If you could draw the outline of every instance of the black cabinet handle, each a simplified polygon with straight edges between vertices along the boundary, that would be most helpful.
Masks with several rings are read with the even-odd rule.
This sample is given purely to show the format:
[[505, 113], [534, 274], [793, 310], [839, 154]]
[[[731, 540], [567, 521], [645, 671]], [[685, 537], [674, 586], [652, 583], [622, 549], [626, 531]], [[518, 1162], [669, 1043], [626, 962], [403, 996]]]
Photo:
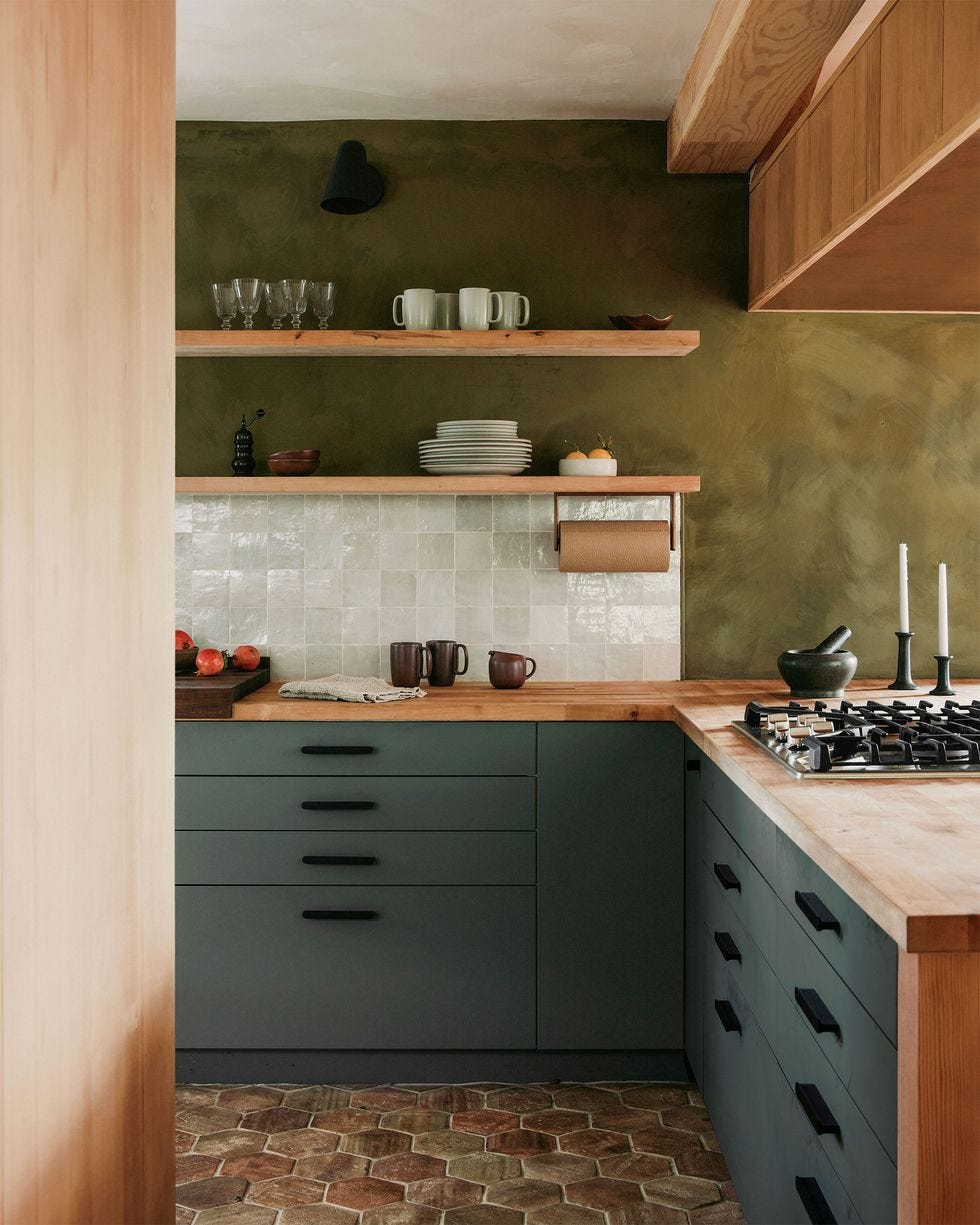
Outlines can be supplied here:
[[358, 745], [309, 745], [300, 747], [303, 754], [316, 755], [359, 755], [370, 754], [375, 751], [372, 746]]
[[795, 898], [796, 904], [811, 924], [817, 931], [832, 930], [840, 934], [841, 930], [840, 923], [815, 893], [795, 891]]
[[713, 863], [713, 869], [714, 873], [725, 889], [728, 890], [734, 889], [740, 892], [741, 888], [740, 882], [733, 870], [728, 864], [720, 863]]
[[372, 810], [377, 807], [376, 802], [370, 801], [305, 801], [301, 803], [301, 809], [309, 811], [363, 811]]
[[797, 987], [794, 992], [796, 1001], [814, 1031], [818, 1033], [831, 1032], [840, 1037], [842, 1032], [840, 1026], [815, 989]]
[[837, 1225], [836, 1219], [815, 1178], [797, 1176], [795, 1180], [797, 1192], [811, 1225]]
[[689, 759], [686, 763], [686, 770], [689, 772], [695, 772], [699, 773], [701, 769], [701, 764], [700, 760], [694, 759]]
[[742, 1029], [740, 1022], [731, 1004], [728, 1000], [722, 1000], [716, 999], [714, 1002], [714, 1007], [723, 1027], [726, 1032], [737, 1032], [741, 1033]]
[[714, 934], [714, 940], [725, 961], [736, 961], [741, 963], [742, 959], [741, 954], [734, 940], [728, 932], [722, 932], [716, 931]]
[[354, 866], [375, 865], [378, 861], [376, 856], [343, 855], [307, 855], [302, 857], [302, 863], [312, 865], [333, 865]]
[[335, 920], [345, 921], [350, 920], [373, 920], [379, 917], [377, 911], [369, 910], [304, 910], [301, 916], [305, 919], [324, 921]]
[[818, 1135], [831, 1134], [840, 1136], [841, 1131], [840, 1126], [815, 1084], [796, 1082], [795, 1087], [796, 1095], [803, 1109], [815, 1131]]

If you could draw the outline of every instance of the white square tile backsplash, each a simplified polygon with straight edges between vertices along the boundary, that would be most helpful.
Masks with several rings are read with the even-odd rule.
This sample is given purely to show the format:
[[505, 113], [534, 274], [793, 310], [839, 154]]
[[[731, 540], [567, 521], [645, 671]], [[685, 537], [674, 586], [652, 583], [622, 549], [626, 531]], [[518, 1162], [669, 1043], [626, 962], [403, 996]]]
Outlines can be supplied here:
[[[678, 679], [681, 659], [680, 558], [672, 553], [669, 572], [661, 574], [561, 574], [553, 545], [551, 496], [280, 495], [178, 496], [176, 511], [176, 625], [189, 631], [200, 646], [232, 647], [247, 641], [270, 653], [277, 680], [336, 673], [387, 675], [388, 642], [443, 637], [468, 643], [471, 661], [467, 679], [486, 680], [489, 648], [513, 649], [535, 657], [541, 679]], [[563, 499], [562, 515], [577, 518], [667, 518], [667, 498], [639, 498]]]

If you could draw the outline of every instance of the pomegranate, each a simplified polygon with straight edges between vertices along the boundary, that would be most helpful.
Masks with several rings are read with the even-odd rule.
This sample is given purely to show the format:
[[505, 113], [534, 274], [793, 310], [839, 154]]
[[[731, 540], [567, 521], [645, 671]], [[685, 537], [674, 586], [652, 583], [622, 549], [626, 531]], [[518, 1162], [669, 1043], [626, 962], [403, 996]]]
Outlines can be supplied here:
[[196, 658], [197, 676], [208, 676], [217, 674], [225, 669], [225, 656], [223, 652], [213, 648], [204, 648], [198, 652]]
[[260, 652], [253, 645], [242, 645], [235, 648], [231, 661], [232, 667], [239, 670], [250, 671], [257, 669], [260, 662]]
[[190, 635], [181, 629], [175, 629], [175, 650], [181, 650], [192, 649], [196, 646]]

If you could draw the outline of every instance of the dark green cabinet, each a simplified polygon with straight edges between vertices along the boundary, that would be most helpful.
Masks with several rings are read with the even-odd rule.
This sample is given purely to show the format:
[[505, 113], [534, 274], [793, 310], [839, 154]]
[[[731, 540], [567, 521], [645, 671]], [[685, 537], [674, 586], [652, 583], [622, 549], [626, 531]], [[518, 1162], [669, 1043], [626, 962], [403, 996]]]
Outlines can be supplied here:
[[544, 723], [538, 725], [538, 1046], [543, 1049], [679, 1049], [683, 1042], [683, 736], [672, 723]]
[[703, 823], [701, 789], [702, 753], [687, 740], [685, 746], [684, 815], [684, 1048], [696, 1081], [701, 1084], [703, 1071], [703, 1006], [702, 961], [704, 942], [704, 893], [701, 880], [702, 864], [701, 844]]

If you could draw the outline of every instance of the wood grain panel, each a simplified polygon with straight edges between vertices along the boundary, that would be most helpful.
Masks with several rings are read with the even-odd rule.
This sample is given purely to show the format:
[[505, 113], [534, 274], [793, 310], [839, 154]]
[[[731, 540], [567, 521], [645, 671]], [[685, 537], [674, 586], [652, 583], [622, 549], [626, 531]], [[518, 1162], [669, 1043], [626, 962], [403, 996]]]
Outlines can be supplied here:
[[943, 8], [942, 105], [942, 130], [949, 131], [975, 106], [980, 95], [980, 4], [972, 0], [945, 0]]
[[176, 477], [177, 493], [226, 494], [312, 493], [329, 494], [356, 493], [445, 494], [501, 494], [524, 493], [575, 495], [652, 495], [696, 492], [700, 490], [700, 477], [691, 475], [669, 476], [562, 477], [564, 476], [369, 476], [288, 478], [280, 477]]
[[881, 48], [880, 161], [882, 183], [890, 182], [940, 136], [943, 129], [943, 4], [927, 0], [902, 0], [890, 10], [880, 26]]
[[[172, 0], [20, 0], [0, 5], [0, 123], [2, 127], [0, 252], [12, 287], [0, 300], [0, 802], [1, 813], [0, 1218], [21, 1225], [113, 1222], [152, 1225], [173, 1219], [172, 1076], [172, 738], [169, 659], [157, 651], [170, 632], [173, 384], [172, 335], [174, 136]], [[118, 665], [110, 667], [94, 643], [111, 643]], [[124, 661], [140, 660], [138, 683]]]

